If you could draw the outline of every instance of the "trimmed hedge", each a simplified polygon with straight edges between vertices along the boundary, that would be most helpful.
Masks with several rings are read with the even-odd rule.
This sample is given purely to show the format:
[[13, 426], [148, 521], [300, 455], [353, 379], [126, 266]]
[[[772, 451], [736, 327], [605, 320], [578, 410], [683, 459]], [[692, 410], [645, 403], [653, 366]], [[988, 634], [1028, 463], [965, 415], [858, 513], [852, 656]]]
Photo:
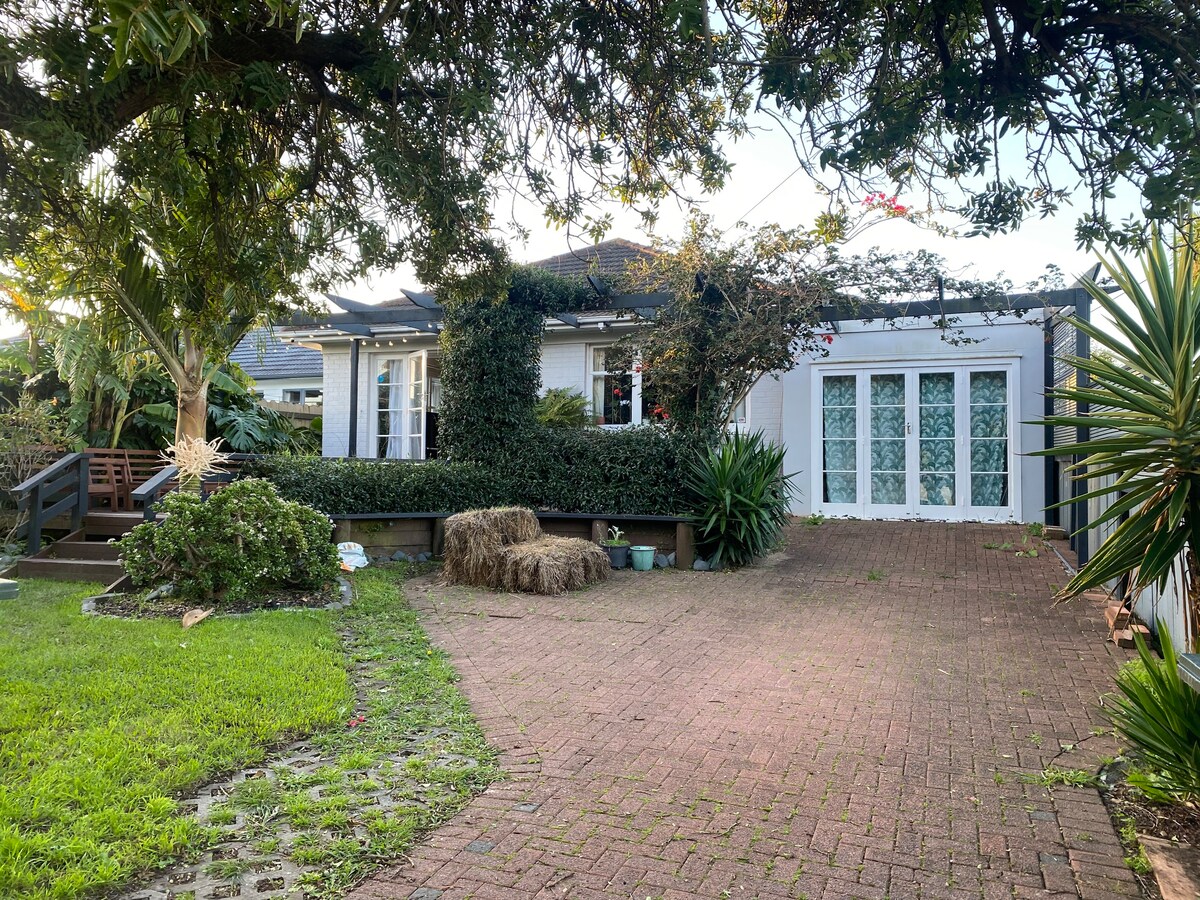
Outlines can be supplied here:
[[523, 505], [539, 510], [617, 515], [680, 515], [685, 509], [683, 484], [688, 461], [697, 452], [692, 439], [649, 426], [611, 431], [533, 426], [488, 464], [444, 461], [413, 462], [277, 456], [266, 457], [248, 464], [243, 473], [271, 480], [284, 497], [310, 505], [332, 516], [377, 513], [453, 512], [497, 505]]

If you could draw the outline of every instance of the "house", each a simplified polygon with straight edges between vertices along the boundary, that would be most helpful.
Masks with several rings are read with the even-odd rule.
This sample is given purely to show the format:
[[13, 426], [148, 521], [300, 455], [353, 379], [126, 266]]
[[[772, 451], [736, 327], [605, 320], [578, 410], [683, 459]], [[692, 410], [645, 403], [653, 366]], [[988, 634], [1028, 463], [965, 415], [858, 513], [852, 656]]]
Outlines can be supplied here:
[[[938, 299], [852, 310], [824, 309], [827, 353], [802, 359], [793, 371], [760, 380], [734, 414], [736, 425], [785, 444], [787, 471], [798, 473], [793, 513], [890, 519], [911, 518], [947, 521], [1045, 521], [1044, 508], [1059, 497], [1061, 464], [1027, 454], [1047, 446], [1053, 435], [1036, 421], [1045, 413], [1045, 387], [1053, 376], [1051, 329], [1061, 313], [1087, 301], [1085, 291], [1075, 289], [983, 299]], [[324, 360], [325, 413], [323, 439], [324, 455], [412, 459], [435, 458], [441, 389], [438, 344], [440, 309], [430, 295], [407, 291], [403, 297], [375, 305], [338, 301], [344, 312], [282, 330], [283, 338], [319, 350]], [[653, 314], [652, 304], [667, 301], [660, 294], [610, 298], [606, 309], [546, 320], [541, 364], [543, 389], [568, 388], [591, 397], [597, 425], [608, 429], [651, 421], [639, 374], [621, 376], [609, 371], [606, 352], [616, 339]], [[565, 276], [620, 271], [631, 258], [653, 251], [633, 242], [618, 240], [533, 263]]]
[[260, 399], [296, 405], [321, 406], [323, 393], [323, 374], [322, 355], [320, 351], [282, 340], [268, 328], [252, 329], [233, 350], [229, 358], [255, 381], [254, 392]]

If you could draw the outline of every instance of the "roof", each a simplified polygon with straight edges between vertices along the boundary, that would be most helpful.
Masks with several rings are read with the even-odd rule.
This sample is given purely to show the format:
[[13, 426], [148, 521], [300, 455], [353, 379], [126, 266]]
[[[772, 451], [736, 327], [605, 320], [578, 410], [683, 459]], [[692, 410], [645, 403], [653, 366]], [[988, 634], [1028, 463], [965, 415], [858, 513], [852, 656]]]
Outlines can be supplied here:
[[251, 331], [239, 342], [230, 355], [230, 360], [257, 381], [322, 375], [322, 355], [320, 351], [284, 342], [269, 329], [259, 328]]
[[621, 238], [615, 238], [577, 250], [568, 252], [530, 263], [533, 267], [542, 268], [561, 276], [582, 276], [590, 274], [605, 275], [623, 275], [629, 263], [657, 254], [651, 247]]

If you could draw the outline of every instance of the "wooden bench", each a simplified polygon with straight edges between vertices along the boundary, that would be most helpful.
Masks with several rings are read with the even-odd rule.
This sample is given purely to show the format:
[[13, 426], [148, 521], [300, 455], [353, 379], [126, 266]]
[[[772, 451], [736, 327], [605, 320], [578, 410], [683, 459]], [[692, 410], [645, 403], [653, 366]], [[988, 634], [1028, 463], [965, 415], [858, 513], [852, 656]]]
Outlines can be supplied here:
[[131, 492], [168, 464], [156, 451], [97, 448], [89, 448], [84, 451], [88, 458], [88, 484], [89, 508], [116, 511], [127, 511], [132, 509]]

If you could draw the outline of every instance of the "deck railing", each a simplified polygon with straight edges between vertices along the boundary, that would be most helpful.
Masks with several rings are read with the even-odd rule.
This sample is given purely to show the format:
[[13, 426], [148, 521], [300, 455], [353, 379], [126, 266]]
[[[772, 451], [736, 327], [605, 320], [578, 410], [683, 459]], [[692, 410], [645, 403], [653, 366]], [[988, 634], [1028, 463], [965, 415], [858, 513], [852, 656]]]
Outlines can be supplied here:
[[17, 539], [26, 538], [27, 554], [37, 553], [41, 546], [41, 532], [46, 523], [68, 513], [71, 517], [71, 530], [80, 529], [88, 505], [89, 493], [89, 458], [87, 453], [76, 452], [65, 455], [11, 490], [19, 515], [27, 516], [26, 521], [20, 525], [15, 535]]

